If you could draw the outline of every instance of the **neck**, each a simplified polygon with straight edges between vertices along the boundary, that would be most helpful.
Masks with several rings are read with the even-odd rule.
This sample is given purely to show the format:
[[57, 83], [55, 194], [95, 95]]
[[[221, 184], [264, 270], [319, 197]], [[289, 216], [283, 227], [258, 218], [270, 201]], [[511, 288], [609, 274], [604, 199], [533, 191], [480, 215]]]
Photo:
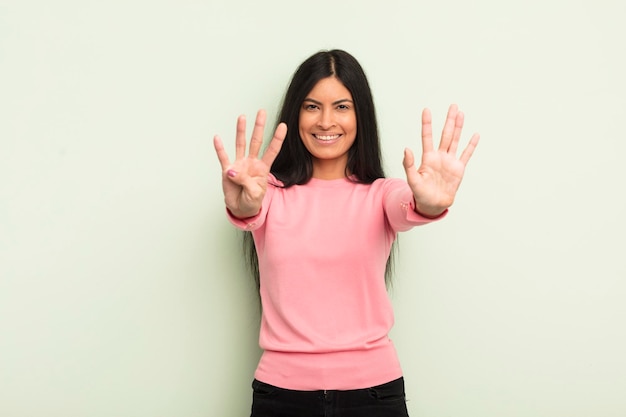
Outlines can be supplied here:
[[313, 160], [313, 172], [312, 177], [318, 179], [329, 180], [345, 178], [350, 174], [346, 173], [347, 159], [339, 161], [336, 160], [328, 161], [316, 159]]

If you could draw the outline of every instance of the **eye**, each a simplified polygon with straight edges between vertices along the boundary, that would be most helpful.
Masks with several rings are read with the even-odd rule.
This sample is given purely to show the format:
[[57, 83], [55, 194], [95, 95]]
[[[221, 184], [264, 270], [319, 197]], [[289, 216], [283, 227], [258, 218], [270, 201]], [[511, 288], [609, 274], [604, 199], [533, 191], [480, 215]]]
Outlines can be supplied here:
[[345, 111], [350, 109], [350, 107], [348, 105], [344, 104], [339, 104], [337, 107], [338, 110]]
[[304, 109], [307, 110], [311, 111], [315, 110], [319, 108], [317, 105], [309, 103], [305, 103], [304, 105]]

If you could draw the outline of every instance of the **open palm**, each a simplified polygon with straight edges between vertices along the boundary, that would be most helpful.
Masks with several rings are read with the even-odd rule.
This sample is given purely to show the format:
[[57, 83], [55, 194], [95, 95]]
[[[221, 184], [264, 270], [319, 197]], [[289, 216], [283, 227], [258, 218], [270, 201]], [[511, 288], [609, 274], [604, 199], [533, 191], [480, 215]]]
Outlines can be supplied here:
[[260, 109], [256, 117], [255, 124], [250, 141], [248, 154], [246, 157], [246, 120], [244, 116], [240, 116], [237, 121], [236, 136], [236, 150], [235, 161], [231, 163], [220, 136], [214, 136], [214, 145], [222, 170], [222, 183], [226, 206], [235, 217], [242, 218], [254, 216], [259, 212], [267, 187], [267, 179], [272, 164], [280, 150], [286, 134], [287, 128], [284, 123], [279, 124], [268, 147], [260, 159], [258, 155], [263, 142], [263, 134], [266, 118], [266, 112]]
[[464, 122], [464, 114], [458, 110], [457, 105], [450, 105], [438, 149], [434, 149], [432, 134], [432, 118], [429, 110], [425, 108], [422, 114], [422, 146], [423, 150], [420, 167], [416, 167], [414, 155], [410, 149], [406, 149], [403, 162], [407, 177], [407, 181], [413, 192], [417, 211], [427, 216], [436, 216], [440, 214], [452, 205], [464, 174], [465, 168], [479, 141], [479, 134], [474, 134], [458, 159], [456, 154]]

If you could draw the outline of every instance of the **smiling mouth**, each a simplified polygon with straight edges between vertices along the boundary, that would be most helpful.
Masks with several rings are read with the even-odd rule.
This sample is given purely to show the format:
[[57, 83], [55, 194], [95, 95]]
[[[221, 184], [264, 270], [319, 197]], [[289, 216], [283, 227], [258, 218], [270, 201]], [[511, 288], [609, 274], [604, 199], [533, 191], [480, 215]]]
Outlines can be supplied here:
[[313, 134], [314, 137], [319, 140], [324, 141], [331, 141], [337, 139], [341, 136], [341, 134], [329, 135], [323, 135]]

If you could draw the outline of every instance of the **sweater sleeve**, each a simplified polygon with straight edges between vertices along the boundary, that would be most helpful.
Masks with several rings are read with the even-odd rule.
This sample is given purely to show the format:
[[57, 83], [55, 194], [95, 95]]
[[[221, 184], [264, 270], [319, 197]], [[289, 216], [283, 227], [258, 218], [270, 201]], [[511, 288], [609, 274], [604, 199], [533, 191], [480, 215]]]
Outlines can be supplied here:
[[447, 209], [439, 216], [435, 218], [429, 218], [421, 215], [415, 211], [415, 206], [413, 194], [410, 188], [406, 182], [400, 179], [386, 179], [384, 186], [384, 197], [383, 201], [385, 213], [390, 226], [394, 232], [401, 232], [406, 231], [415, 226], [423, 225], [444, 218], [447, 214]]

